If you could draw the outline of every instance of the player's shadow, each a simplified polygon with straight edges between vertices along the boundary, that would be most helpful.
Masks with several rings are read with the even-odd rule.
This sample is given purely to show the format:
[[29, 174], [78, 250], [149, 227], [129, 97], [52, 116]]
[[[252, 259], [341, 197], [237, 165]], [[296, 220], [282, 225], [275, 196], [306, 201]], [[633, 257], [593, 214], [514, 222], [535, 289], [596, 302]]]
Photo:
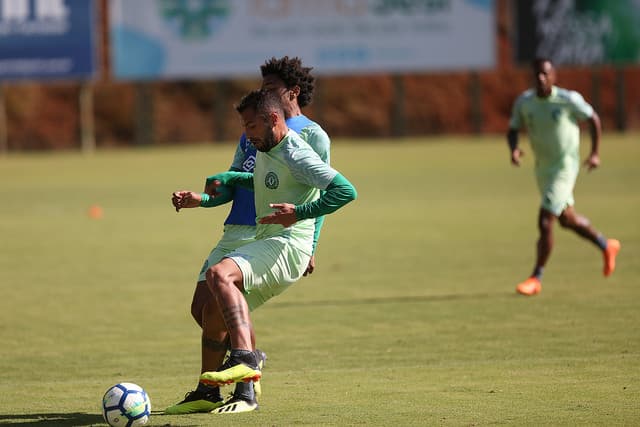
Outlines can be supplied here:
[[491, 299], [516, 296], [515, 292], [500, 292], [498, 293], [476, 293], [454, 294], [432, 295], [395, 296], [364, 298], [325, 300], [275, 302], [269, 307], [276, 308], [282, 308], [306, 306], [338, 306], [361, 305], [373, 305], [395, 303], [393, 304], [404, 303], [422, 303], [457, 300], [472, 300]]
[[65, 427], [75, 427], [101, 425], [105, 425], [103, 418], [100, 414], [81, 413], [38, 413], [34, 414], [28, 414], [0, 415], [0, 425], [27, 427], [42, 427], [46, 426]]
[[[103, 426], [106, 424], [101, 414], [77, 413], [37, 413], [35, 414], [0, 414], [0, 425], [23, 427], [74, 427]], [[166, 416], [162, 411], [151, 411], [152, 417], [161, 416]], [[184, 427], [196, 427], [196, 425], [184, 425]]]

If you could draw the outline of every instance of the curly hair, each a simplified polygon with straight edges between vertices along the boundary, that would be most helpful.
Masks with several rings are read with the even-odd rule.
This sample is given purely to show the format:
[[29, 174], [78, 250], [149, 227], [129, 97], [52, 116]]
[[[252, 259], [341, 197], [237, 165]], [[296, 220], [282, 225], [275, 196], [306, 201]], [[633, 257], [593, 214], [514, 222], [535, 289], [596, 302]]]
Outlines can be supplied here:
[[278, 59], [274, 57], [267, 61], [260, 67], [261, 71], [262, 77], [269, 75], [276, 75], [285, 83], [286, 87], [290, 89], [297, 85], [300, 89], [300, 93], [297, 100], [299, 106], [302, 108], [308, 105], [312, 102], [313, 94], [315, 87], [315, 79], [310, 73], [313, 67], [303, 67], [301, 59], [297, 57], [290, 58], [287, 56]]

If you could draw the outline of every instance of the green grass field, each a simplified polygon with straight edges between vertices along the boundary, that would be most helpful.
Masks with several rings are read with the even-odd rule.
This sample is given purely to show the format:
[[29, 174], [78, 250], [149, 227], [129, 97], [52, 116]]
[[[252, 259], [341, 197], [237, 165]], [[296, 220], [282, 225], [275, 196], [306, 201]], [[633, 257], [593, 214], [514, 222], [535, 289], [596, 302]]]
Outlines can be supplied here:
[[[556, 247], [545, 273], [542, 294], [531, 299], [515, 295], [514, 286], [530, 272], [533, 263], [538, 197], [534, 184], [530, 149], [520, 170], [510, 166], [503, 137], [454, 137], [419, 140], [355, 142], [335, 140], [331, 162], [358, 187], [359, 199], [326, 219], [318, 251], [316, 272], [253, 313], [259, 347], [268, 353], [260, 411], [236, 415], [151, 416], [151, 426], [243, 425], [270, 426], [310, 425], [445, 426], [523, 425], [640, 425], [640, 142], [637, 134], [604, 136], [601, 169], [581, 173], [576, 190], [577, 210], [587, 215], [598, 229], [623, 241], [617, 271], [610, 279], [601, 277], [601, 255], [591, 244], [556, 227]], [[187, 210], [177, 214], [169, 203], [173, 189], [201, 189], [206, 174], [225, 170], [232, 159], [232, 144], [100, 152], [88, 157], [75, 153], [15, 154], [0, 159], [0, 334], [0, 424], [14, 426], [81, 426], [102, 424], [100, 401], [105, 389], [120, 381], [136, 382], [148, 391], [155, 411], [166, 408], [195, 386], [200, 367], [199, 332], [188, 311], [200, 263], [218, 239], [227, 208]], [[97, 203], [105, 210], [103, 219], [89, 219], [88, 208]]]

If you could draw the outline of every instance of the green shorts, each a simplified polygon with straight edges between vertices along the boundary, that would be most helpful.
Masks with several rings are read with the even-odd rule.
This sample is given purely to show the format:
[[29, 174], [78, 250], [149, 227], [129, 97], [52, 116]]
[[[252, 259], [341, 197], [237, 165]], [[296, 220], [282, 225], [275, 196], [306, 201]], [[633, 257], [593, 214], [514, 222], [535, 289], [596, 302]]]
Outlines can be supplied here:
[[251, 311], [258, 307], [271, 298], [281, 293], [302, 276], [308, 265], [311, 256], [292, 244], [291, 240], [281, 236], [276, 236], [258, 240], [243, 246], [225, 256], [233, 260], [239, 267], [243, 275], [243, 282], [245, 293], [245, 298]]
[[222, 237], [216, 246], [212, 250], [202, 266], [198, 279], [198, 282], [206, 281], [206, 271], [210, 266], [214, 265], [224, 258], [224, 256], [230, 253], [239, 247], [255, 241], [256, 230], [256, 226], [238, 225], [234, 225], [228, 224], [224, 226], [224, 232]]
[[567, 207], [574, 205], [574, 199], [573, 192], [578, 173], [578, 168], [574, 169], [564, 169], [556, 171], [552, 173], [536, 173], [538, 187], [542, 196], [541, 207], [558, 217]]

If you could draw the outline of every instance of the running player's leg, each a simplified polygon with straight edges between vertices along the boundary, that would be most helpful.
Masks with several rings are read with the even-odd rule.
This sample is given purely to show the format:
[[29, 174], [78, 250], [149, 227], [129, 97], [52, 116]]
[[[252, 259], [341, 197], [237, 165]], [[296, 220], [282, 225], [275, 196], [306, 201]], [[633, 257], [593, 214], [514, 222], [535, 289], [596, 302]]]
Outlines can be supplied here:
[[601, 233], [597, 232], [586, 217], [581, 215], [576, 212], [573, 206], [568, 206], [561, 214], [559, 218], [559, 222], [562, 227], [573, 231], [580, 236], [590, 241], [602, 249], [606, 246], [606, 240]]
[[[211, 367], [215, 367], [220, 366], [228, 348], [228, 337], [225, 325], [216, 302], [213, 298], [209, 298], [208, 302], [203, 306], [201, 319], [202, 325], [202, 372], [209, 369], [216, 369]], [[165, 413], [174, 415], [195, 413], [202, 412], [209, 412], [223, 405], [223, 399], [219, 387], [206, 384], [199, 382], [196, 389], [186, 394], [185, 399], [180, 402], [165, 409]]]
[[531, 275], [524, 281], [517, 285], [516, 289], [519, 294], [530, 296], [538, 294], [541, 290], [541, 280], [544, 268], [549, 258], [553, 248], [553, 224], [555, 220], [555, 215], [544, 208], [540, 208], [538, 216], [538, 231], [539, 235], [536, 245], [536, 261]]
[[206, 273], [208, 287], [214, 296], [220, 310], [230, 341], [231, 349], [229, 357], [225, 363], [215, 372], [206, 372], [201, 375], [200, 382], [209, 385], [218, 386], [242, 381], [246, 382], [259, 379], [261, 375], [256, 355], [252, 346], [253, 328], [249, 312], [249, 308], [244, 296], [243, 277], [242, 272], [236, 263], [231, 258], [224, 258], [223, 260], [208, 269]]
[[[255, 227], [251, 226], [231, 225], [226, 225], [222, 238], [206, 259], [200, 272], [197, 291], [198, 300], [203, 302], [201, 306], [202, 329], [202, 352], [201, 373], [216, 370], [222, 365], [225, 356], [230, 347], [229, 336], [225, 333], [224, 337], [218, 336], [220, 328], [224, 326], [224, 321], [214, 296], [208, 286], [206, 276], [208, 269], [221, 261], [228, 254], [239, 247], [255, 241]], [[252, 329], [251, 338], [254, 343], [255, 339]]]
[[620, 242], [615, 239], [607, 239], [591, 225], [590, 221], [585, 217], [577, 213], [573, 206], [568, 206], [562, 213], [559, 218], [561, 226], [573, 231], [580, 236], [590, 241], [601, 249], [604, 261], [603, 274], [608, 277], [615, 269], [615, 262], [617, 254], [620, 248]]
[[221, 366], [230, 347], [229, 337], [226, 328], [216, 301], [212, 298], [203, 308], [203, 322], [201, 352], [201, 373], [214, 370]]
[[541, 279], [543, 270], [551, 254], [554, 245], [553, 226], [556, 218], [553, 213], [542, 208], [539, 210], [538, 221], [538, 226], [539, 238], [537, 242], [537, 251], [536, 262], [531, 276]]
[[221, 311], [224, 323], [229, 334], [232, 349], [243, 349], [252, 351], [252, 331], [253, 327], [250, 319], [249, 308], [243, 294], [244, 289], [242, 272], [234, 261], [228, 258], [224, 258], [218, 263], [207, 270], [207, 284], [211, 292], [215, 298]]
[[[246, 245], [227, 256], [236, 263], [242, 274], [244, 295], [248, 307], [252, 311], [274, 296], [284, 291], [291, 284], [300, 278], [304, 272], [310, 257], [283, 239], [276, 238], [257, 241], [252, 244]], [[256, 397], [258, 389], [254, 380], [254, 387], [243, 383], [246, 379], [233, 379], [237, 382], [236, 388], [230, 400], [226, 401], [224, 405], [212, 412], [220, 414], [244, 412], [252, 411], [258, 408]], [[221, 378], [226, 374], [222, 372], [208, 372], [201, 375], [201, 380], [209, 381], [214, 380], [218, 381], [231, 378]], [[266, 356], [263, 352], [255, 350], [254, 357], [259, 367], [263, 366]]]
[[[202, 328], [201, 347], [201, 373], [218, 369], [222, 364], [229, 347], [229, 343], [225, 325], [216, 302], [206, 283], [206, 272], [208, 268], [221, 260], [224, 256], [238, 247], [253, 241], [255, 237], [255, 227], [251, 226], [231, 225], [226, 225], [221, 239], [209, 254], [201, 269], [191, 305], [191, 314], [198, 325]], [[185, 414], [197, 412], [209, 412], [222, 404], [222, 399], [219, 387], [198, 382], [196, 389], [187, 393], [184, 400], [168, 408], [164, 411], [169, 414]]]
[[191, 304], [191, 315], [198, 325], [202, 328], [203, 318], [203, 310], [205, 305], [212, 297], [212, 296], [206, 284], [206, 280], [202, 280], [197, 282]]
[[573, 189], [577, 175], [577, 168], [569, 167], [564, 167], [559, 169], [541, 170], [536, 171], [537, 184], [541, 194], [541, 204], [538, 216], [538, 225], [539, 237], [537, 243], [536, 263], [530, 277], [516, 287], [517, 292], [526, 295], [535, 295], [541, 291], [541, 282], [544, 269], [551, 254], [554, 244], [553, 227], [555, 221], [567, 207], [574, 205]]

